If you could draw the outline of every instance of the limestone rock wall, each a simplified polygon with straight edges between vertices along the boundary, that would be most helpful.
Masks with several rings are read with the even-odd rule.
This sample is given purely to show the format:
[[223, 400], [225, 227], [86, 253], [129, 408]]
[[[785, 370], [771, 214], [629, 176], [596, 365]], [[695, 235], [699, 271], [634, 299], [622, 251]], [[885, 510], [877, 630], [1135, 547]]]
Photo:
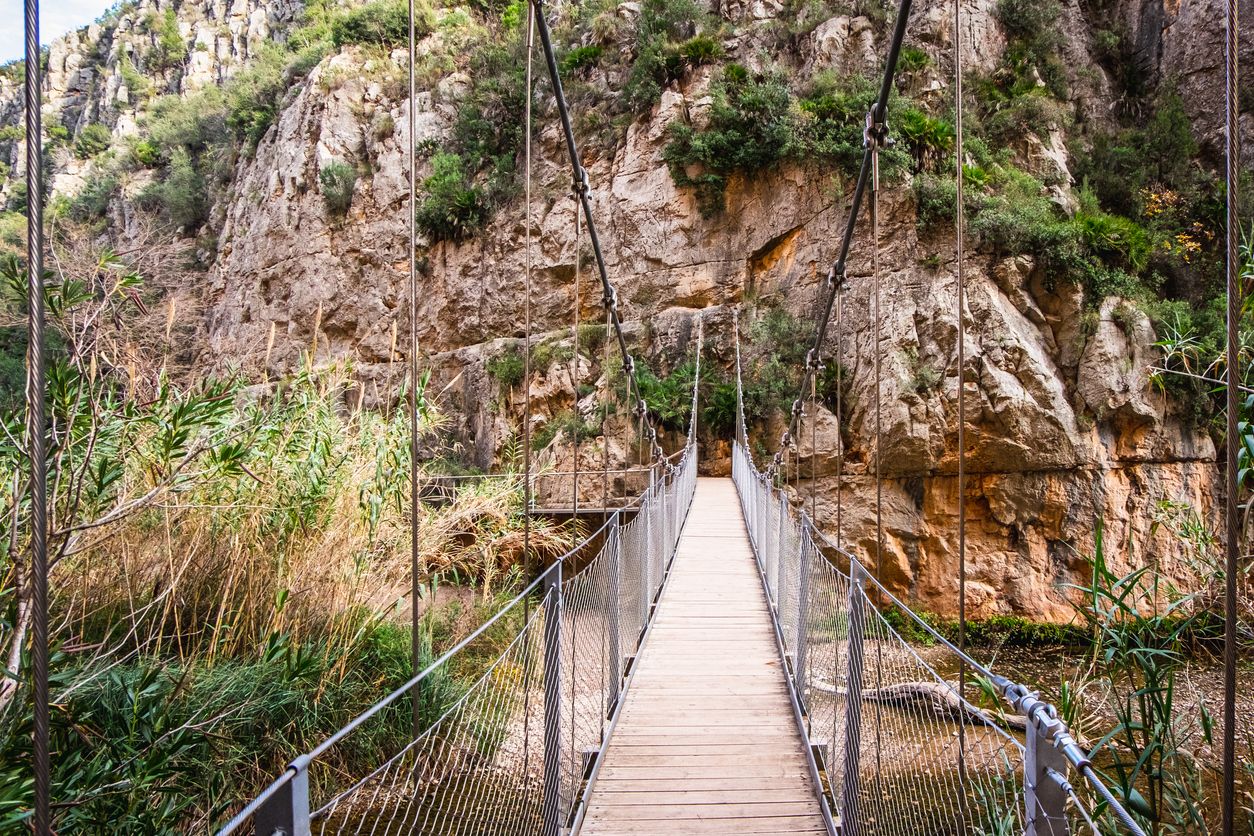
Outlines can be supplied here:
[[[1099, 519], [1115, 566], [1156, 562], [1187, 583], [1183, 549], [1161, 524], [1161, 503], [1182, 503], [1212, 520], [1218, 482], [1212, 441], [1180, 420], [1149, 382], [1154, 336], [1146, 318], [1117, 299], [1106, 300], [1097, 318], [1083, 316], [1081, 292], [1057, 282], [1029, 258], [999, 260], [979, 249], [968, 253], [967, 364], [958, 370], [954, 241], [919, 237], [908, 183], [886, 188], [881, 214], [880, 343], [874, 342], [872, 253], [865, 229], [852, 251], [844, 330], [828, 343], [851, 380], [843, 437], [830, 413], [819, 414], [817, 456], [802, 438], [800, 472], [806, 478], [815, 457], [818, 520], [833, 534], [839, 495], [845, 540], [874, 566], [875, 420], [878, 403], [886, 533], [882, 562], [886, 582], [930, 611], [952, 613], [956, 605], [956, 397], [960, 384], [967, 394], [971, 611], [1067, 619], [1067, 584], [1082, 582]], [[322, 61], [237, 173], [205, 289], [204, 338], [220, 365], [281, 376], [314, 349], [316, 363], [351, 360], [363, 402], [382, 403], [395, 396], [409, 338], [406, 310], [407, 147], [448, 133], [465, 79], [453, 75], [416, 97], [416, 135], [408, 136], [409, 107], [384, 60], [349, 49]], [[703, 220], [691, 192], [675, 188], [661, 156], [671, 120], [699, 120], [708, 104], [710, 71], [700, 71], [663, 94], [653, 113], [633, 123], [612, 155], [591, 148], [587, 158], [608, 266], [630, 328], [655, 352], [676, 356], [688, 348], [697, 317], [705, 323], [709, 362], [729, 365], [731, 306], [766, 300], [807, 316], [847, 218], [848, 189], [819, 167], [787, 165], [752, 179], [732, 178], [723, 216]], [[484, 365], [523, 335], [527, 216], [519, 200], [472, 240], [424, 247], [417, 336], [437, 394], [469, 459], [492, 467], [520, 431], [522, 391], [501, 389]], [[569, 334], [575, 277], [574, 207], [560, 134], [551, 113], [542, 108], [532, 211], [534, 333]], [[296, 13], [296, 0], [176, 3], [187, 42], [210, 46], [190, 52], [174, 92], [218, 81]], [[128, 130], [126, 100], [113, 67], [134, 32], [120, 20], [110, 32], [76, 33], [54, 47], [48, 109], [109, 119], [118, 131]], [[1190, 38], [1214, 39], [1217, 2], [1129, 3], [1118, 17], [1140, 40], [1161, 78], [1180, 76], [1185, 92], [1212, 90], [1214, 52], [1184, 49]], [[822, 23], [781, 61], [802, 74], [821, 68], [874, 73], [883, 45], [867, 19], [845, 14]], [[1087, 5], [1067, 0], [1065, 55], [1078, 119], [1109, 119], [1113, 85], [1091, 55]], [[952, 20], [948, 1], [916, 2], [909, 32], [938, 59], [916, 84], [915, 96], [947, 96]], [[782, 4], [726, 0], [716, 10], [736, 28], [727, 41], [730, 59], [759, 64]], [[597, 397], [576, 402], [571, 369], [558, 361], [532, 378], [535, 430], [564, 409], [590, 414]], [[990, 0], [966, 0], [964, 23], [973, 66], [995, 67], [1005, 43]], [[318, 187], [319, 172], [331, 161], [350, 162], [361, 170], [347, 217], [329, 214]], [[598, 468], [606, 445], [613, 467], [634, 461], [630, 424], [618, 420], [583, 448], [582, 468]], [[1026, 137], [1023, 153], [1051, 160], [1069, 200], [1066, 137]], [[587, 268], [578, 289], [582, 321], [601, 322], [600, 288]], [[604, 363], [585, 360], [575, 376], [604, 398], [613, 377]], [[704, 451], [709, 472], [726, 472], [728, 445], [711, 439]], [[561, 471], [573, 463], [560, 441], [544, 459]], [[754, 430], [769, 449], [779, 430], [769, 421]], [[11, 91], [0, 86], [0, 115], [11, 112]], [[1199, 107], [1199, 133], [1205, 135], [1214, 113]], [[843, 485], [834, 476], [837, 451], [845, 453]], [[876, 355], [883, 359], [878, 391], [873, 372]], [[601, 487], [580, 483], [590, 501]], [[553, 495], [569, 495], [559, 479]]]

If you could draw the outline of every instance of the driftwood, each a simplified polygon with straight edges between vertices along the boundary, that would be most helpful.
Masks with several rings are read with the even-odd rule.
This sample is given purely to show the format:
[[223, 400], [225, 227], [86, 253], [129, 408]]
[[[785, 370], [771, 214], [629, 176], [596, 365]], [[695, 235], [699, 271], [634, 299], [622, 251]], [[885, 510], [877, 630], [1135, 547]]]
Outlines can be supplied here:
[[[950, 720], [961, 721], [966, 717], [984, 725], [997, 726], [1019, 731], [1027, 731], [1027, 718], [1022, 715], [992, 712], [963, 702], [959, 699], [957, 683], [921, 682], [905, 682], [886, 686], [876, 689], [864, 689], [861, 696], [863, 701], [904, 707], [918, 705]], [[844, 696], [848, 693], [846, 689], [822, 683], [813, 683], [810, 687], [820, 692]]]

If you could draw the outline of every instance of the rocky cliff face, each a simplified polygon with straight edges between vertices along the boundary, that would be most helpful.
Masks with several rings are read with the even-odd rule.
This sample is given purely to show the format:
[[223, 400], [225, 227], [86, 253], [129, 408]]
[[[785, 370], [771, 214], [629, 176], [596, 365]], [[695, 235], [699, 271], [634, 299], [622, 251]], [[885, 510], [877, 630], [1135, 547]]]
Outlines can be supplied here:
[[[849, 378], [842, 485], [837, 484], [834, 458], [843, 441], [830, 412], [817, 415], [818, 456], [812, 456], [809, 425], [801, 435], [798, 493], [807, 496], [813, 457], [818, 520], [834, 534], [839, 489], [844, 540], [865, 556], [874, 554], [876, 407], [878, 403], [886, 533], [883, 578], [926, 609], [951, 614], [956, 606], [956, 395], [965, 385], [967, 406], [970, 607], [975, 614], [1014, 613], [1055, 620], [1069, 617], [1064, 585], [1081, 581], [1099, 519], [1117, 567], [1155, 561], [1184, 582], [1184, 549], [1162, 524], [1162, 503], [1181, 503], [1212, 519], [1218, 482], [1213, 443], [1149, 385], [1155, 335], [1146, 316], [1115, 297], [1087, 316], [1082, 289], [1057, 281], [1030, 257], [1001, 258], [977, 249], [967, 255], [967, 364], [956, 364], [956, 284], [952, 237], [919, 235], [909, 184], [896, 183], [882, 197], [879, 276], [873, 276], [869, 228], [857, 238], [844, 302], [844, 327], [828, 344]], [[322, 61], [283, 110], [252, 156], [239, 162], [205, 291], [208, 314], [203, 334], [221, 364], [282, 375], [312, 346], [318, 363], [351, 358], [366, 402], [390, 398], [408, 339], [406, 313], [407, 146], [447, 135], [468, 79], [450, 74], [416, 98], [416, 135], [408, 136], [409, 106], [394, 78], [404, 58], [348, 49]], [[665, 90], [654, 112], [633, 122], [612, 155], [590, 147], [587, 159], [611, 277], [619, 288], [620, 308], [650, 352], [675, 357], [687, 349], [695, 318], [705, 322], [708, 362], [731, 363], [730, 307], [773, 302], [807, 316], [847, 218], [848, 189], [819, 167], [786, 164], [755, 178], [731, 178], [726, 213], [707, 221], [690, 191], [676, 187], [661, 156], [671, 121], [701, 122], [709, 106], [710, 69]], [[471, 240], [425, 247], [417, 339], [474, 462], [489, 467], [518, 427], [522, 399], [486, 374], [485, 361], [523, 333], [525, 207], [517, 200]], [[1116, 23], [1127, 29], [1156, 78], [1179, 80], [1203, 140], [1214, 142], [1219, 119], [1202, 102], [1220, 86], [1215, 3], [1120, 3]], [[570, 330], [575, 277], [574, 211], [557, 123], [542, 106], [532, 224], [534, 332]], [[179, 92], [219, 80], [295, 14], [297, 3], [243, 0], [178, 4], [179, 31], [194, 48], [168, 87]], [[48, 109], [129, 129], [134, 120], [116, 64], [135, 35], [124, 14], [107, 37], [93, 30], [72, 35], [53, 48]], [[820, 22], [791, 53], [772, 57], [795, 72], [876, 72], [883, 31], [854, 13]], [[1089, 57], [1095, 33], [1092, 10], [1073, 2], [1064, 5], [1064, 59], [1071, 102], [1078, 120], [1110, 119], [1115, 89], [1104, 68]], [[917, 98], [947, 96], [952, 18], [948, 2], [916, 2], [910, 38], [934, 55], [934, 65], [912, 81]], [[772, 0], [728, 2], [716, 10], [734, 28], [725, 43], [729, 57], [751, 66], [762, 61], [773, 24], [788, 13]], [[963, 8], [971, 68], [995, 67], [1007, 43], [989, 0], [969, 0]], [[532, 381], [537, 427], [575, 402], [568, 359], [539, 370]], [[1073, 200], [1066, 137], [1026, 136], [1016, 154], [1053, 168], [1059, 203]], [[347, 217], [332, 215], [318, 189], [319, 173], [334, 160], [362, 166]], [[598, 361], [582, 360], [577, 378], [594, 389], [580, 405], [588, 412], [611, 377]], [[587, 268], [578, 288], [582, 321], [601, 321], [600, 290]], [[628, 424], [610, 426], [613, 465], [631, 458]], [[726, 471], [726, 445], [711, 441], [706, 450], [710, 472]], [[876, 286], [880, 294], [880, 343], [874, 341], [871, 310]], [[584, 466], [602, 461], [599, 442], [586, 442]], [[758, 428], [768, 449], [779, 433], [769, 420]], [[438, 27], [422, 48], [437, 51], [448, 32]], [[559, 440], [550, 454], [560, 465], [571, 463]], [[877, 392], [873, 371], [877, 354], [883, 363]], [[1212, 41], [1215, 50], [1186, 49], [1184, 45]], [[617, 12], [628, 20], [637, 10], [625, 2]]]

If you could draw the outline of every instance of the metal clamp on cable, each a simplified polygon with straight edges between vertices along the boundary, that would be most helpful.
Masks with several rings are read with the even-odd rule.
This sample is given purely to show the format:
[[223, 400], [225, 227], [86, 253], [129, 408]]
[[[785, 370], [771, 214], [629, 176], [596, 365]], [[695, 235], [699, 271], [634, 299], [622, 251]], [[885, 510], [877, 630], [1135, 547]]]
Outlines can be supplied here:
[[575, 194], [580, 196], [589, 194], [591, 190], [587, 170], [581, 164], [572, 185], [572, 190]]
[[1057, 709], [1052, 705], [1040, 699], [1038, 692], [1031, 691], [1024, 685], [1011, 683], [1002, 690], [1003, 695], [1013, 707], [1028, 718], [1029, 724], [1038, 730], [1041, 734], [1052, 742], [1077, 769], [1082, 770], [1092, 764], [1084, 750], [1072, 736], [1065, 723], [1057, 715]]
[[626, 355], [623, 360], [622, 367], [629, 379], [634, 379], [635, 368], [634, 359], [631, 355]]
[[865, 119], [864, 136], [864, 148], [884, 148], [889, 146], [888, 128], [886, 120], [877, 121], [875, 117], [874, 108], [867, 112]]
[[617, 311], [617, 290], [613, 286], [609, 286], [608, 290], [603, 296], [602, 302], [604, 307], [611, 311]]

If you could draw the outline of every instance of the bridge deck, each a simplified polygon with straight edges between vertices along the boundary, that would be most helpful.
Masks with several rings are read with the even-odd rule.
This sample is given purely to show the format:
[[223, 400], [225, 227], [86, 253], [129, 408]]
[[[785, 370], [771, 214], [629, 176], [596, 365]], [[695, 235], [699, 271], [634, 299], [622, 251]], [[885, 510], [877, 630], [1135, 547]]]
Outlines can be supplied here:
[[815, 834], [826, 833], [791, 706], [764, 593], [756, 569], [733, 481], [703, 478], [697, 481], [696, 493], [667, 586], [590, 799], [582, 833], [597, 836], [625, 834]]

